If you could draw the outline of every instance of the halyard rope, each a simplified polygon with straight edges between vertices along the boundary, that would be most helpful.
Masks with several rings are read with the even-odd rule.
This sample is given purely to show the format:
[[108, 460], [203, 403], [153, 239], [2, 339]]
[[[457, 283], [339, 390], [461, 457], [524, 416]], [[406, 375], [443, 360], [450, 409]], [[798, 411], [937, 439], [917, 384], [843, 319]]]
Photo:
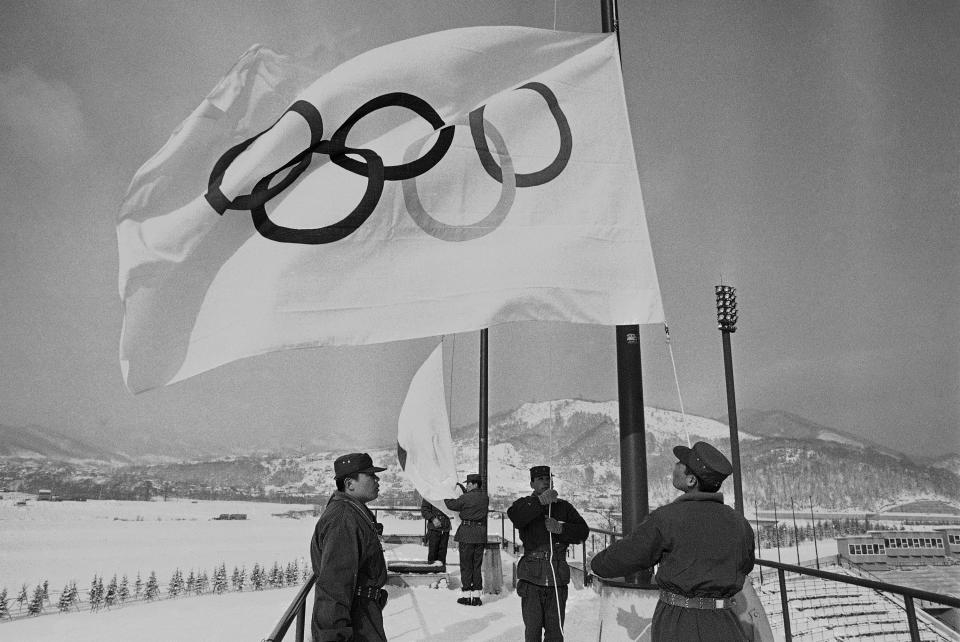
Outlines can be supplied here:
[[686, 424], [686, 416], [683, 403], [679, 381], [668, 324], [664, 323], [664, 327], [666, 338], [666, 342], [670, 356], [677, 394], [681, 413], [681, 423], [688, 447], [691, 447], [690, 436]]

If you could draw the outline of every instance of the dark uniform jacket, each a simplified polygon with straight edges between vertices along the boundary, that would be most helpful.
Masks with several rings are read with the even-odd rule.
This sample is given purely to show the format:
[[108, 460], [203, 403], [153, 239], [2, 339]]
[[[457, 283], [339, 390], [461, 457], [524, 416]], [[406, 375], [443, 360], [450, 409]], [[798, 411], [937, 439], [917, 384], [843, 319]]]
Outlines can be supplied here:
[[[420, 511], [423, 519], [427, 521], [427, 526], [428, 530], [433, 530], [445, 532], [451, 530], [451, 523], [450, 519], [446, 514], [425, 499], [422, 502]], [[440, 526], [435, 526], [433, 522], [434, 517], [440, 520]]]
[[475, 488], [454, 499], [445, 499], [444, 502], [447, 508], [458, 512], [461, 522], [454, 537], [455, 541], [463, 543], [487, 543], [487, 516], [489, 504], [489, 496], [481, 489]]
[[[508, 516], [519, 531], [524, 550], [524, 555], [517, 565], [517, 579], [543, 586], [553, 586], [555, 574], [557, 586], [569, 584], [570, 570], [565, 558], [567, 545], [583, 543], [589, 533], [589, 527], [573, 506], [567, 501], [560, 499], [550, 505], [543, 505], [535, 494], [517, 499], [507, 511]], [[550, 570], [550, 537], [545, 525], [545, 519], [548, 514], [562, 523], [562, 532], [553, 536], [553, 558], [554, 570]]]
[[[387, 569], [374, 515], [363, 503], [351, 498], [338, 490], [332, 496], [317, 523], [310, 547], [313, 570], [317, 577], [311, 631], [315, 642], [352, 641], [386, 641], [381, 613], [386, 591], [379, 591], [387, 582]], [[367, 596], [357, 596], [357, 588], [366, 589]]]
[[[591, 562], [592, 571], [602, 577], [621, 577], [658, 564], [656, 582], [660, 588], [685, 597], [731, 598], [742, 589], [745, 579], [754, 567], [754, 533], [749, 523], [733, 509], [723, 504], [722, 493], [691, 492], [654, 511], [629, 535], [597, 554]], [[737, 640], [744, 639], [731, 609], [703, 610], [671, 605], [658, 602], [653, 621], [654, 640]]]

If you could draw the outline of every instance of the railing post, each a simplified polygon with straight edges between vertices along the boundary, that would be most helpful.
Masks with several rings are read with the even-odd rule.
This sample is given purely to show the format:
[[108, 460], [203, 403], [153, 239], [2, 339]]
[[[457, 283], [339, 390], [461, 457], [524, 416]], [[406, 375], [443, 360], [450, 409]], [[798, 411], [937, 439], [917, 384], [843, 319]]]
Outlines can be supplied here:
[[584, 579], [584, 586], [589, 585], [590, 579], [589, 570], [587, 566], [586, 540], [581, 544], [582, 548], [582, 559]]
[[295, 635], [295, 642], [304, 642], [305, 636], [305, 621], [306, 599], [305, 595], [300, 604], [300, 608], [297, 615], [297, 621]]
[[785, 580], [785, 573], [782, 569], [778, 569], [778, 576], [781, 596], [782, 612], [784, 627], [785, 642], [792, 642], [792, 637], [790, 623], [788, 602], [786, 585]]
[[918, 628], [915, 608], [913, 598], [910, 596], [904, 595], [904, 604], [907, 615], [908, 623], [910, 634], [911, 642], [920, 642], [921, 640]]

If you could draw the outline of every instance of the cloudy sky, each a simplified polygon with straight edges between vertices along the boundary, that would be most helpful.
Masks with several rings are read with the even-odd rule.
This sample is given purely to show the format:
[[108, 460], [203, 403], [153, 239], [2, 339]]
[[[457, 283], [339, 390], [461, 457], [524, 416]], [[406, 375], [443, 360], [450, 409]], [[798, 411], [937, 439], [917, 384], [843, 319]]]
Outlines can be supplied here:
[[[738, 407], [787, 411], [913, 454], [933, 456], [960, 449], [960, 74], [960, 5], [951, 2], [691, 3], [622, 2], [621, 33], [624, 76], [647, 217], [686, 411], [715, 418], [726, 413], [720, 334], [716, 331], [713, 286], [721, 281], [737, 286], [741, 320], [733, 340]], [[116, 217], [133, 172], [152, 155], [246, 49], [255, 42], [295, 55], [321, 48], [332, 62], [389, 42], [451, 27], [504, 24], [593, 32], [600, 29], [599, 2], [592, 0], [329, 2], [131, 2], [5, 2], [0, 40], [0, 425], [40, 425], [125, 448], [158, 434], [175, 443], [280, 448], [320, 444], [349, 448], [391, 443], [403, 391], [416, 367], [433, 346], [430, 340], [366, 347], [288, 351], [236, 362], [169, 387], [133, 396], [124, 389], [117, 354], [122, 315], [117, 289]], [[490, 410], [497, 413], [527, 401], [576, 396], [605, 401], [616, 397], [614, 329], [530, 323], [490, 330]], [[465, 334], [445, 339], [455, 424], [476, 421], [478, 338]], [[662, 326], [642, 328], [645, 396], [649, 405], [680, 409]]]

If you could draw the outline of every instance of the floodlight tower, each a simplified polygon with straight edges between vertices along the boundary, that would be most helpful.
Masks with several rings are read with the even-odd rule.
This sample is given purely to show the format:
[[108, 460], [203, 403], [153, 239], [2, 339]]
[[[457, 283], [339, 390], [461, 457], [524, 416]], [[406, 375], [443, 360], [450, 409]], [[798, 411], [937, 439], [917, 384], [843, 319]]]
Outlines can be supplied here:
[[733, 469], [735, 505], [736, 511], [744, 514], [737, 419], [730, 335], [736, 331], [736, 324], [738, 317], [736, 299], [736, 290], [733, 286], [717, 285], [715, 289], [716, 295], [718, 328], [721, 332], [725, 373], [730, 437], [730, 446]]

